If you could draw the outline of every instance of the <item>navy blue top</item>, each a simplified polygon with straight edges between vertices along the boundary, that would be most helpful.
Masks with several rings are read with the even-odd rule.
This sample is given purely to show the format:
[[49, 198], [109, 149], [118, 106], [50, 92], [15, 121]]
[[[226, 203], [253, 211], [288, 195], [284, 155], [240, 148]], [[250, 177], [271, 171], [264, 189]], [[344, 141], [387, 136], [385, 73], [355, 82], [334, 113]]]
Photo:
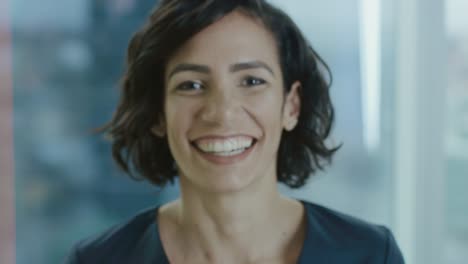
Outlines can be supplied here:
[[[304, 205], [306, 216], [306, 236], [298, 262], [300, 264], [312, 263], [341, 264], [362, 263], [371, 264], [375, 263], [398, 264], [405, 262], [391, 232], [386, 227], [371, 224], [358, 219], [309, 202], [301, 201]], [[96, 236], [82, 241], [76, 245], [64, 263], [69, 264], [125, 264], [129, 263], [148, 264], [165, 264], [169, 263], [164, 251], [159, 235], [156, 219], [157, 212], [159, 207], [155, 207], [144, 211], [122, 224], [115, 226]]]

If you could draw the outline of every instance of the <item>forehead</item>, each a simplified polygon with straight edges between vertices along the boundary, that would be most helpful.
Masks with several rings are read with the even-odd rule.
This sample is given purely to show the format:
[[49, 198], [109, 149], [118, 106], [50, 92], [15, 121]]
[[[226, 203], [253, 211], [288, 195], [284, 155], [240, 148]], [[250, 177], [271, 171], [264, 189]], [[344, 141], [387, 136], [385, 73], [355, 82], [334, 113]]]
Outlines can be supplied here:
[[201, 31], [188, 40], [174, 55], [168, 62], [168, 69], [170, 69], [179, 63], [191, 63], [204, 64], [215, 67], [222, 67], [229, 64], [245, 61], [258, 60], [265, 62], [274, 68], [278, 68], [278, 57], [276, 43], [270, 31], [260, 22], [238, 11], [233, 11]]

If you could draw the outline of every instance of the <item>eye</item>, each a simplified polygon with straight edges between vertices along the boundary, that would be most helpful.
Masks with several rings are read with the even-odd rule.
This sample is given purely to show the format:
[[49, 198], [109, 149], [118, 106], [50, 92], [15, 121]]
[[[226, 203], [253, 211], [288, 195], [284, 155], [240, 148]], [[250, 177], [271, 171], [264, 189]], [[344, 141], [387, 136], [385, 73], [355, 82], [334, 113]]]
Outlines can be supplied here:
[[245, 78], [244, 78], [241, 83], [242, 86], [250, 87], [253, 86], [257, 86], [262, 85], [266, 83], [266, 81], [260, 78], [252, 77], [253, 76], [249, 76]]
[[192, 92], [201, 90], [205, 87], [204, 86], [202, 83], [193, 81], [187, 81], [180, 84], [176, 87], [176, 90], [184, 92]]

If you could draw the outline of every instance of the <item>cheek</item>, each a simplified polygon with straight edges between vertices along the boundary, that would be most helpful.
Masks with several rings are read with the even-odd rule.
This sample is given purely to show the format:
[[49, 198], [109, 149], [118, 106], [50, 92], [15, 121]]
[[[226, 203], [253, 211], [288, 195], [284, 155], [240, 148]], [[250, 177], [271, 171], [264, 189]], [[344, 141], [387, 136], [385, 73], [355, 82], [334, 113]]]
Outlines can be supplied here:
[[180, 100], [168, 98], [166, 102], [165, 113], [168, 134], [168, 138], [171, 148], [174, 146], [180, 145], [187, 141], [187, 134], [192, 125], [193, 121], [193, 117], [192, 115], [195, 111], [196, 105], [192, 103], [188, 100]]
[[169, 127], [177, 127], [182, 126], [189, 121], [193, 112], [196, 107], [196, 102], [195, 104], [193, 100], [175, 97], [167, 97], [166, 100], [165, 109], [165, 113], [166, 121]]
[[[257, 118], [260, 123], [264, 123], [261, 125], [269, 128], [276, 127], [280, 125], [282, 112], [282, 98], [281, 94], [277, 91], [273, 91], [262, 94], [257, 95], [246, 99], [247, 106], [253, 113]], [[275, 89], [274, 87], [270, 89]]]

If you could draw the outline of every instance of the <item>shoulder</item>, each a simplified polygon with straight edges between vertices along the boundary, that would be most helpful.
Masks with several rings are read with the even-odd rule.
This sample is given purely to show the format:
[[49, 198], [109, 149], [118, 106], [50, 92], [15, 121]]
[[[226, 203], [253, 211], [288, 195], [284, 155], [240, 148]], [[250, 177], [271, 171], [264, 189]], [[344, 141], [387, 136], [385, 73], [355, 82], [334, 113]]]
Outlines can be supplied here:
[[380, 241], [386, 237], [387, 233], [387, 229], [382, 226], [376, 225], [357, 218], [331, 209], [323, 206], [308, 202], [304, 202], [308, 218], [310, 224], [325, 235], [326, 233], [326, 239], [331, 243], [345, 244], [352, 241]]
[[134, 216], [119, 224], [111, 227], [104, 231], [77, 243], [68, 257], [65, 263], [72, 264], [84, 263], [88, 264], [99, 263], [149, 263], [149, 259], [154, 259], [156, 252], [153, 250], [148, 250], [149, 245], [154, 246], [158, 241], [156, 218], [158, 207], [154, 207], [140, 212]]
[[308, 246], [322, 248], [322, 252], [328, 252], [332, 254], [338, 250], [341, 253], [334, 257], [343, 260], [348, 260], [352, 259], [366, 262], [367, 263], [404, 263], [401, 253], [390, 230], [383, 226], [373, 224], [349, 215], [315, 204], [303, 201], [308, 221], [307, 237], [313, 237], [309, 242]]

